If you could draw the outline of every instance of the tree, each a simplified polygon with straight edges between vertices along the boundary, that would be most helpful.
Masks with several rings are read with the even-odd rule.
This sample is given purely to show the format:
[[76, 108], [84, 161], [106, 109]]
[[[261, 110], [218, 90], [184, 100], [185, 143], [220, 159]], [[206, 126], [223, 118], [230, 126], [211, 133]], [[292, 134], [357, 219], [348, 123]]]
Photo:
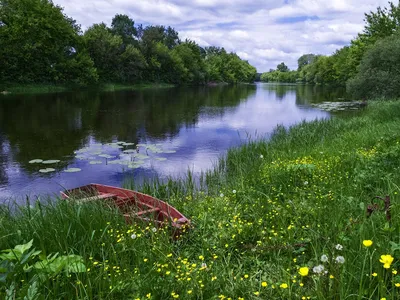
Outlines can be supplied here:
[[92, 26], [85, 32], [84, 37], [87, 49], [97, 69], [101, 81], [112, 82], [119, 81], [120, 77], [120, 56], [123, 52], [123, 41], [121, 37], [113, 34], [104, 23], [96, 24]]
[[135, 24], [133, 20], [126, 15], [117, 14], [112, 20], [111, 29], [112, 33], [121, 37], [124, 44], [126, 48], [127, 45], [132, 45], [136, 43], [136, 41], [135, 37], [136, 37], [138, 33], [134, 25]]
[[77, 75], [76, 82], [80, 82], [79, 77], [83, 76], [82, 82], [96, 82], [97, 76], [89, 57], [85, 53], [80, 35], [80, 28], [74, 20], [64, 15], [61, 7], [54, 5], [50, 0], [0, 0], [0, 37], [1, 45], [0, 50], [1, 72], [0, 70], [1, 81], [19, 83], [64, 83], [69, 76], [65, 74], [63, 67], [68, 67], [67, 73]]
[[284, 72], [288, 72], [289, 70], [289, 69], [285, 64], [283, 61], [282, 64], [281, 62], [278, 66], [277, 64], [277, 71]]
[[298, 60], [298, 71], [301, 71], [303, 67], [312, 63], [313, 63], [316, 57], [316, 55], [314, 54], [303, 54]]
[[372, 48], [367, 51], [360, 64], [360, 70], [356, 77], [348, 82], [348, 90], [355, 98], [365, 98], [384, 97], [388, 98], [400, 96], [400, 41], [400, 33], [394, 35], [378, 41]]

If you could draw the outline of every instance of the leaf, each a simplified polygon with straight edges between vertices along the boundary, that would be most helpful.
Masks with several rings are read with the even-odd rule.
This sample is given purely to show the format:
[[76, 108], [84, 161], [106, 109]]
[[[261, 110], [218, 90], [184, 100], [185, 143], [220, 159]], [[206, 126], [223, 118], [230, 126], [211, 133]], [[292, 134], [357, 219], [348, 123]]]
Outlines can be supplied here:
[[28, 162], [31, 164], [37, 163], [41, 163], [44, 161], [41, 159], [35, 159]]
[[6, 289], [6, 295], [5, 300], [14, 300], [15, 288], [15, 282], [13, 282], [10, 286], [10, 287]]
[[157, 159], [155, 160], [162, 161], [166, 161], [167, 159], [168, 158], [158, 157], [154, 159]]
[[64, 172], [71, 173], [79, 172], [82, 170], [79, 168], [69, 168], [65, 170], [64, 171]]
[[27, 295], [22, 299], [27, 300], [35, 300], [39, 299], [40, 296], [40, 292], [38, 290], [38, 282], [36, 281], [31, 285], [30, 285], [27, 291]]
[[102, 164], [102, 161], [90, 161], [90, 163], [91, 165]]
[[115, 156], [113, 156], [106, 154], [101, 154], [97, 156], [109, 159], [115, 158]]
[[83, 273], [87, 271], [85, 264], [84, 264], [81, 262], [75, 262], [67, 265], [67, 272], [74, 273]]
[[45, 169], [40, 169], [39, 172], [43, 173], [47, 173], [57, 171], [53, 168], [47, 168]]
[[165, 151], [162, 152], [168, 154], [176, 153], [176, 150], [167, 150]]
[[127, 153], [134, 153], [138, 151], [131, 149], [127, 149], [129, 150], [125, 150], [122, 152]]
[[132, 146], [136, 144], [132, 143], [124, 143], [121, 145], [126, 146]]
[[45, 160], [47, 161], [42, 161], [43, 164], [51, 164], [58, 163], [61, 161], [59, 160]]
[[14, 247], [14, 251], [18, 252], [22, 254], [26, 251], [30, 249], [32, 247], [33, 243], [33, 239], [31, 240], [27, 243], [26, 244], [18, 245]]

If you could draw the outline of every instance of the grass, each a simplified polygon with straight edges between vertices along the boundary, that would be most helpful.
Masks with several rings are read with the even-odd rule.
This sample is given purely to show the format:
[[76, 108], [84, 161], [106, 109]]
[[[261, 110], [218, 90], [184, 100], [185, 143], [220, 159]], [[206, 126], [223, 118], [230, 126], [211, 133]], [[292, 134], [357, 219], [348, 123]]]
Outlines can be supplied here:
[[[193, 227], [174, 242], [167, 228], [159, 229], [147, 224], [126, 225], [117, 211], [95, 204], [81, 205], [59, 201], [44, 202], [12, 209], [3, 207], [0, 213], [0, 249], [7, 249], [33, 240], [33, 247], [45, 254], [80, 255], [87, 269], [83, 272], [47, 272], [45, 278], [40, 270], [26, 266], [10, 273], [4, 283], [0, 282], [0, 299], [7, 293], [21, 300], [28, 292], [44, 299], [349, 299], [399, 299], [400, 293], [400, 252], [400, 130], [400, 101], [381, 102], [375, 101], [359, 116], [303, 123], [288, 129], [279, 126], [269, 141], [255, 141], [236, 149], [231, 149], [215, 168], [202, 176], [200, 188], [189, 174], [184, 180], [163, 182], [156, 180], [143, 184], [139, 189], [169, 202], [192, 220]], [[391, 220], [387, 219], [386, 211], [375, 211], [368, 218], [367, 208], [375, 196], [390, 196], [391, 206]], [[367, 247], [362, 243], [371, 239], [372, 245]], [[383, 201], [375, 200], [383, 210]], [[132, 182], [125, 185], [136, 188]]]
[[104, 91], [111, 91], [134, 90], [138, 90], [150, 88], [162, 88], [173, 87], [174, 85], [162, 83], [147, 83], [126, 85], [120, 84], [115, 84], [109, 83], [95, 86], [87, 87], [78, 87], [62, 85], [40, 84], [32, 84], [12, 85], [0, 86], [0, 93], [3, 93], [4, 95], [19, 94], [36, 94], [47, 93], [64, 92], [74, 90], [90, 89], [94, 89]]

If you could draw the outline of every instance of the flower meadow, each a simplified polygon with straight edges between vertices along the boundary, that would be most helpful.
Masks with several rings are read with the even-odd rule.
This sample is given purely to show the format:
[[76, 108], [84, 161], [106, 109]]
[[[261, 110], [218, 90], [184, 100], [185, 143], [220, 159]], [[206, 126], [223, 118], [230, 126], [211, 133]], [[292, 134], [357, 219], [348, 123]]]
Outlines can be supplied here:
[[[269, 140], [251, 141], [242, 147], [230, 150], [211, 171], [204, 173], [197, 183], [189, 173], [186, 179], [163, 181], [156, 179], [139, 187], [128, 181], [125, 187], [137, 189], [169, 202], [191, 219], [192, 225], [175, 238], [169, 226], [157, 227], [150, 223], [138, 223], [126, 224], [117, 210], [98, 203], [78, 203], [44, 200], [24, 206], [1, 207], [0, 215], [0, 299], [365, 299], [400, 299], [400, 208], [399, 203], [400, 169], [400, 103], [395, 101], [375, 101], [359, 114], [299, 124], [289, 129], [278, 127]], [[385, 206], [384, 199], [390, 199], [390, 206]]]

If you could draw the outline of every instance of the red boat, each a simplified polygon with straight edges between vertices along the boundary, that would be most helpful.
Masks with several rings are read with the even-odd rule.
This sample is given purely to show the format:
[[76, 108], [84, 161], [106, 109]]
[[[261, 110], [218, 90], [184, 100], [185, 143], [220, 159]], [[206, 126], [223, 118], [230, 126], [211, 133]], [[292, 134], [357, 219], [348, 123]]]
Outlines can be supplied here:
[[145, 194], [131, 190], [115, 187], [97, 184], [90, 184], [85, 186], [84, 186], [62, 192], [61, 193], [62, 198], [74, 200], [81, 202], [87, 202], [100, 200], [109, 202], [117, 206], [121, 211], [127, 222], [132, 222], [132, 219], [137, 219], [148, 222], [153, 222], [160, 226], [169, 223], [173, 227], [179, 230], [190, 225], [190, 220], [188, 219], [176, 209], [163, 201]]

